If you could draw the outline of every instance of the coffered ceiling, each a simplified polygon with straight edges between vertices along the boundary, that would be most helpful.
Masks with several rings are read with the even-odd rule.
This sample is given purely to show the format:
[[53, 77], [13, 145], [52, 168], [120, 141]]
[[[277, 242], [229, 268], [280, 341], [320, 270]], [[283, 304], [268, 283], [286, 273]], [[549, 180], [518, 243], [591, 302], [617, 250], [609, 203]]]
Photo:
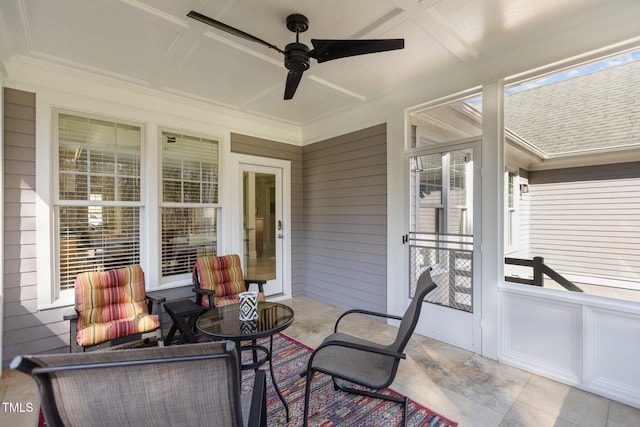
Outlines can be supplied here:
[[[410, 91], [435, 82], [430, 77], [447, 75], [447, 71], [484, 64], [498, 69], [522, 52], [544, 53], [543, 41], [551, 52], [556, 47], [547, 40], [580, 45], [584, 38], [599, 37], [603, 43], [615, 42], [622, 36], [638, 36], [639, 28], [640, 2], [635, 0], [233, 0], [0, 0], [0, 63], [10, 79], [18, 77], [10, 75], [12, 61], [29, 61], [92, 74], [299, 126], [357, 107], [395, 92]], [[300, 35], [300, 41], [310, 46], [310, 39], [405, 38], [405, 49], [318, 63], [312, 59], [293, 100], [282, 100], [286, 75], [282, 53], [213, 28], [185, 16], [192, 9], [267, 41], [281, 48], [295, 40], [295, 34], [286, 29], [285, 20], [290, 13], [300, 13], [309, 17], [310, 29]], [[601, 32], [603, 27], [612, 29], [611, 39]]]

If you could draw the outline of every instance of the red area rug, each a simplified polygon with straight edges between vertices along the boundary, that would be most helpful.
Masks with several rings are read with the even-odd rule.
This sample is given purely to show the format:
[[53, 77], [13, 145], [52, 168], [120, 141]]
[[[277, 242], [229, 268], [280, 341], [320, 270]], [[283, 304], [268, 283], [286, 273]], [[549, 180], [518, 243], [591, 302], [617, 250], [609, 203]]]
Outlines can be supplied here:
[[[309, 425], [325, 427], [335, 426], [390, 427], [402, 425], [402, 405], [335, 390], [330, 377], [322, 374], [315, 374], [312, 386]], [[302, 425], [304, 403], [305, 379], [298, 375], [305, 370], [312, 349], [283, 334], [279, 334], [274, 337], [273, 367], [277, 382], [290, 408], [290, 422], [286, 424], [286, 411], [271, 383], [271, 377], [267, 373], [267, 395], [268, 425], [293, 427]], [[409, 400], [407, 426], [456, 427], [456, 423], [411, 400]], [[253, 371], [244, 371], [243, 376], [243, 388], [250, 392], [253, 382]], [[44, 418], [40, 411], [39, 427], [47, 427]], [[400, 396], [400, 394], [387, 388], [384, 393]], [[259, 343], [268, 347], [268, 338]], [[269, 369], [267, 364], [263, 369]]]
[[[309, 426], [335, 426], [390, 427], [402, 425], [402, 406], [396, 403], [360, 396], [334, 389], [331, 378], [323, 374], [315, 374], [312, 385]], [[274, 371], [277, 382], [290, 408], [290, 421], [287, 425], [285, 409], [271, 384], [271, 377], [267, 374], [268, 426], [298, 426], [302, 424], [306, 378], [301, 378], [299, 374], [305, 370], [312, 349], [283, 334], [274, 336]], [[407, 424], [411, 426], [454, 427], [456, 423], [411, 400], [409, 402]], [[250, 390], [253, 379], [252, 371], [243, 373], [243, 386]], [[384, 393], [400, 396], [400, 394], [387, 388]], [[267, 339], [263, 344], [269, 345]]]

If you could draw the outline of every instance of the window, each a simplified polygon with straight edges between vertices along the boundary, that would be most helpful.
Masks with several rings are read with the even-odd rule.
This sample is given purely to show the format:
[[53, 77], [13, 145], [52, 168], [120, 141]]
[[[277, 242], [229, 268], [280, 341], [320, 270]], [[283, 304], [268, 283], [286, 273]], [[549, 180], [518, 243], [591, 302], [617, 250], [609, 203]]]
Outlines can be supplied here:
[[93, 270], [101, 271], [140, 263], [141, 169], [141, 153], [142, 127], [131, 124], [119, 123], [84, 116], [59, 113], [57, 117], [57, 175], [55, 216], [57, 226], [55, 231], [58, 244], [57, 273], [57, 296], [73, 290], [75, 278], [80, 272]]
[[411, 163], [421, 165], [419, 170], [414, 169], [415, 177], [418, 181], [419, 189], [416, 212], [418, 216], [415, 220], [416, 231], [439, 233], [469, 234], [472, 232], [469, 211], [471, 194], [469, 186], [472, 162], [469, 153], [463, 150], [431, 154], [411, 158]]
[[[52, 269], [54, 288], [41, 289], [49, 295], [49, 303], [67, 303], [72, 300], [75, 279], [79, 273], [87, 271], [102, 271], [144, 262], [143, 254], [151, 255], [145, 268], [155, 284], [181, 280], [190, 275], [196, 256], [216, 254], [219, 209], [219, 141], [160, 129], [161, 141], [160, 163], [142, 166], [145, 127], [139, 124], [80, 113], [56, 111], [54, 115], [55, 145], [53, 149], [56, 155], [52, 177], [53, 186], [54, 226], [52, 237], [56, 247], [55, 263]], [[146, 207], [142, 174], [145, 169], [152, 178], [158, 177], [158, 205]], [[158, 258], [143, 244], [147, 242], [158, 242]]]
[[516, 172], [508, 170], [506, 174], [506, 184], [505, 186], [507, 199], [505, 205], [506, 209], [505, 216], [505, 252], [515, 251], [517, 248], [517, 211], [516, 202], [518, 191], [518, 176]]
[[164, 131], [162, 135], [162, 185], [161, 208], [162, 238], [162, 278], [191, 273], [196, 256], [217, 254], [217, 211], [219, 207], [218, 192], [218, 141]]
[[418, 157], [417, 158], [422, 166], [418, 172], [419, 186], [419, 210], [420, 214], [416, 221], [417, 230], [426, 232], [441, 233], [445, 232], [442, 228], [444, 221], [443, 217], [444, 211], [443, 207], [442, 174], [442, 154], [435, 154]]

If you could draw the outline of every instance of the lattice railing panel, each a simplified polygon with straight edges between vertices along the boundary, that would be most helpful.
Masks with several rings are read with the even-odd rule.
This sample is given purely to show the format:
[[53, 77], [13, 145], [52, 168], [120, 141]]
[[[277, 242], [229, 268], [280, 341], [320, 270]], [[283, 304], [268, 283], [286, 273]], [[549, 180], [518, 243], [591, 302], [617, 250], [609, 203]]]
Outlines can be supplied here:
[[418, 278], [425, 269], [431, 267], [431, 276], [438, 287], [428, 295], [425, 301], [468, 312], [473, 312], [473, 289], [472, 285], [473, 259], [472, 244], [470, 236], [455, 236], [451, 235], [445, 236], [445, 240], [439, 240], [443, 237], [425, 233], [413, 233], [409, 239], [410, 247], [410, 296], [414, 294]]

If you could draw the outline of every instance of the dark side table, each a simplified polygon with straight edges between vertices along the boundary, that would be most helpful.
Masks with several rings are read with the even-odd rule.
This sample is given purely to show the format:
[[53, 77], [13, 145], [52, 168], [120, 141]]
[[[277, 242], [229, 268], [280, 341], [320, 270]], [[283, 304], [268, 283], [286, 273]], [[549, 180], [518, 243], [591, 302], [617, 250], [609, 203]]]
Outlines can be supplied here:
[[177, 331], [180, 330], [180, 338], [177, 344], [192, 343], [199, 342], [194, 333], [195, 322], [199, 316], [203, 311], [202, 307], [189, 299], [183, 299], [165, 303], [164, 308], [171, 318], [173, 323], [164, 341], [164, 345], [170, 345]]

